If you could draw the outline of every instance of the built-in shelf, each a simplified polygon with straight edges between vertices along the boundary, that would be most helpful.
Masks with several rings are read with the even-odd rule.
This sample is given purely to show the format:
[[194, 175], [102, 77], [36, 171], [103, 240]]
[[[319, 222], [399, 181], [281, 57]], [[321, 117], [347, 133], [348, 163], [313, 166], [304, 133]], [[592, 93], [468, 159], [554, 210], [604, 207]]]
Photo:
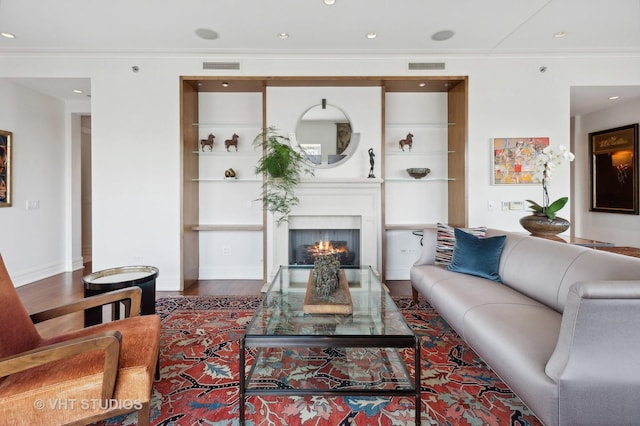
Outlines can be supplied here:
[[241, 178], [237, 179], [221, 178], [192, 178], [191, 180], [195, 182], [214, 182], [237, 183], [260, 182], [262, 182], [262, 180], [258, 178]]
[[243, 231], [245, 232], [256, 231], [260, 232], [263, 231], [263, 224], [257, 224], [254, 225], [250, 224], [229, 224], [227, 225], [198, 225], [191, 228], [194, 231]]
[[384, 124], [386, 128], [406, 128], [410, 127], [415, 128], [444, 128], [456, 125], [456, 123], [452, 122], [433, 122], [411, 123], [398, 123], [394, 122], [392, 123], [388, 122]]
[[415, 150], [411, 151], [391, 150], [387, 150], [384, 155], [393, 156], [403, 156], [407, 157], [414, 156], [442, 156], [456, 153], [456, 151], [443, 151], [421, 152], [416, 152]]
[[[181, 249], [181, 284], [186, 287], [197, 280], [202, 268], [200, 252], [215, 250], [225, 231], [238, 232], [241, 238], [252, 242], [262, 234], [263, 279], [268, 277], [267, 251], [280, 229], [272, 226], [267, 214], [262, 214], [262, 223], [258, 225], [257, 211], [247, 212], [242, 200], [254, 198], [257, 187], [264, 183], [266, 177], [254, 175], [255, 160], [262, 156], [259, 148], [254, 150], [251, 143], [266, 125], [267, 91], [268, 86], [302, 88], [379, 86], [384, 88], [380, 106], [382, 130], [371, 142], [375, 151], [381, 151], [375, 165], [379, 178], [367, 178], [368, 164], [356, 173], [347, 168], [348, 178], [325, 178], [322, 172], [319, 177], [303, 178], [297, 188], [303, 196], [317, 190], [330, 194], [335, 190], [355, 190], [378, 194], [382, 213], [379, 221], [364, 221], [363, 225], [375, 227], [381, 252], [372, 248], [372, 265], [382, 258], [380, 268], [383, 282], [386, 274], [387, 234], [394, 244], [408, 239], [405, 233], [421, 232], [425, 228], [436, 227], [435, 223], [406, 223], [414, 221], [443, 219], [458, 226], [467, 225], [467, 195], [464, 183], [466, 153], [468, 89], [467, 77], [417, 76], [377, 77], [347, 76], [312, 77], [249, 77], [216, 75], [211, 76], [181, 77], [181, 148], [184, 202], [180, 216], [185, 236]], [[447, 193], [448, 208], [426, 215], [417, 210], [432, 193]], [[422, 179], [414, 179], [406, 175], [405, 168], [438, 163], [443, 168]], [[206, 211], [215, 201], [232, 193], [232, 202], [224, 213]], [[409, 132], [414, 134], [413, 151], [401, 151], [397, 143]], [[430, 99], [429, 91], [417, 86], [426, 80], [439, 86], [437, 100]], [[238, 133], [240, 151], [226, 151], [223, 142]], [[216, 136], [213, 151], [202, 151], [201, 142], [211, 133]], [[238, 171], [238, 179], [224, 179], [224, 170], [231, 166]], [[233, 88], [220, 89], [222, 81], [233, 81]], [[231, 220], [254, 223], [223, 224]], [[410, 196], [402, 198], [404, 187]], [[369, 211], [379, 212], [365, 204]], [[388, 96], [397, 96], [387, 103]], [[420, 186], [409, 182], [424, 182]], [[375, 241], [368, 246], [378, 247]], [[410, 102], [403, 102], [407, 95]], [[325, 173], [334, 176], [341, 173]]]
[[191, 152], [194, 154], [204, 156], [216, 156], [239, 157], [251, 157], [256, 158], [260, 157], [261, 153], [257, 151], [256, 152], [242, 151], [235, 151], [235, 149], [228, 151], [225, 149], [217, 151], [209, 151], [207, 147], [204, 151], [195, 150]]
[[195, 127], [206, 128], [212, 128], [231, 129], [235, 128], [250, 129], [256, 129], [256, 136], [262, 128], [262, 124], [257, 122], [240, 122], [236, 123], [220, 122], [195, 122], [191, 124]]
[[450, 181], [454, 181], [457, 179], [453, 178], [427, 178], [417, 179], [409, 177], [407, 178], [387, 178], [386, 177], [385, 182], [437, 182]]

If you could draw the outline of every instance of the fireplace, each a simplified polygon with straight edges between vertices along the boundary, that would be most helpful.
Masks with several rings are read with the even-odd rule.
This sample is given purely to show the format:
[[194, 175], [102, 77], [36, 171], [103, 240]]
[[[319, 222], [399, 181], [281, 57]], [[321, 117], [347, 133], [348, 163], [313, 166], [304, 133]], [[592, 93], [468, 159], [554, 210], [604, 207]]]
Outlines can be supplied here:
[[360, 229], [289, 229], [289, 265], [313, 265], [316, 257], [321, 254], [334, 253], [340, 261], [341, 266], [352, 266], [356, 267], [360, 266]]
[[[343, 246], [344, 240], [354, 258], [354, 267], [368, 265], [378, 271], [380, 247], [380, 187], [382, 180], [374, 178], [326, 179], [316, 178], [301, 182], [295, 190], [301, 202], [293, 208], [288, 221], [278, 224], [274, 219], [267, 231], [268, 240], [273, 244], [267, 253], [268, 265], [268, 277], [273, 278], [281, 265], [300, 264], [311, 260], [299, 260], [300, 245], [313, 245], [317, 242], [331, 242], [335, 246]], [[290, 235], [291, 231], [310, 231], [305, 240], [295, 241], [290, 240], [299, 237]], [[294, 252], [297, 257], [294, 262]]]

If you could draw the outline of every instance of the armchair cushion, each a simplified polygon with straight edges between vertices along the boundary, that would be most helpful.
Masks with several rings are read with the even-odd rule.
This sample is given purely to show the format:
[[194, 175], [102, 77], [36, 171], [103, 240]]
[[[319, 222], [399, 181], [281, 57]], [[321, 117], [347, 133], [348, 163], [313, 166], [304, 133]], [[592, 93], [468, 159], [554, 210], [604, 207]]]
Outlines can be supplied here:
[[[11, 403], [3, 404], [1, 412], [8, 423], [45, 424], [54, 412], [56, 423], [72, 421], [81, 417], [82, 412], [87, 410], [82, 404], [99, 404], [103, 375], [104, 358], [101, 352], [95, 351], [27, 370], [0, 379], [0, 399], [6, 399]], [[69, 333], [62, 336], [43, 340], [39, 347], [98, 333], [104, 331], [119, 330], [122, 334], [119, 371], [115, 389], [112, 399], [124, 402], [147, 401], [151, 391], [159, 347], [159, 342], [153, 339], [153, 345], [140, 345], [140, 342], [147, 341], [147, 336], [160, 333], [160, 318], [155, 315], [146, 315], [98, 325]], [[34, 411], [34, 403], [37, 399], [45, 402], [44, 409]], [[91, 410], [93, 414], [111, 411], [107, 409]], [[58, 403], [68, 405], [63, 409], [54, 405]], [[77, 393], [81, 382], [82, 394]]]
[[[86, 424], [138, 410], [138, 425], [148, 425], [151, 392], [159, 348], [160, 319], [157, 315], [135, 316], [47, 338], [41, 338], [32, 321], [43, 321], [92, 307], [120, 300], [131, 308], [124, 310], [134, 314], [139, 312], [141, 290], [137, 286], [87, 298], [29, 316], [16, 291], [0, 255], [0, 358], [0, 423], [5, 424]], [[105, 362], [106, 352], [110, 358]]]

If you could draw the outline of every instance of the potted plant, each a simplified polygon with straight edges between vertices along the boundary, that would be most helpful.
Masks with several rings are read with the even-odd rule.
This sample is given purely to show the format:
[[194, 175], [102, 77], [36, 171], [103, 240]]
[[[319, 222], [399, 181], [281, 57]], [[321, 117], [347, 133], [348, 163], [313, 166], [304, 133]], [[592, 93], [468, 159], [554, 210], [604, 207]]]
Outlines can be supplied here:
[[279, 134], [275, 127], [270, 126], [256, 136], [253, 142], [254, 147], [261, 147], [264, 155], [259, 159], [255, 169], [256, 174], [265, 174], [262, 199], [263, 206], [274, 215], [278, 224], [288, 220], [288, 216], [293, 206], [297, 205], [299, 200], [293, 192], [299, 182], [301, 174], [314, 175], [313, 169], [309, 167], [303, 155], [291, 147], [289, 138]]
[[547, 147], [538, 155], [536, 163], [536, 173], [534, 176], [534, 181], [541, 182], [543, 190], [543, 200], [541, 205], [532, 200], [526, 200], [529, 204], [529, 208], [533, 211], [533, 215], [527, 216], [520, 219], [521, 225], [527, 230], [533, 234], [556, 234], [564, 231], [569, 228], [570, 224], [566, 219], [558, 217], [556, 213], [565, 206], [569, 197], [562, 197], [550, 203], [548, 191], [548, 185], [552, 177], [552, 172], [555, 167], [559, 166], [565, 161], [571, 162], [576, 157], [565, 146], [559, 145], [559, 152], [555, 152], [551, 147]]

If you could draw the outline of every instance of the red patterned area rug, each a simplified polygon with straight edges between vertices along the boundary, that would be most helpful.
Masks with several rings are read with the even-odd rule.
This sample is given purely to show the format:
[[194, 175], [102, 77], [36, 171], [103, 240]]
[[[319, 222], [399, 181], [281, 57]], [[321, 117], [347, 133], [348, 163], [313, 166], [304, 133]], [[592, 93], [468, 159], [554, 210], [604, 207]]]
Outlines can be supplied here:
[[[157, 301], [157, 311], [162, 320], [160, 364], [162, 377], [154, 385], [151, 407], [152, 425], [203, 425], [230, 426], [239, 424], [238, 379], [238, 342], [260, 301], [260, 297], [232, 297], [180, 297], [162, 298]], [[531, 412], [469, 348], [424, 300], [414, 307], [410, 298], [394, 298], [407, 320], [422, 339], [421, 425], [541, 425]], [[414, 398], [400, 397], [264, 397], [252, 396], [246, 400], [246, 424], [250, 426], [278, 425], [414, 425]], [[108, 425], [136, 425], [137, 416], [133, 414], [111, 419], [102, 423]], [[315, 362], [323, 363], [341, 354], [329, 350], [314, 356]]]

